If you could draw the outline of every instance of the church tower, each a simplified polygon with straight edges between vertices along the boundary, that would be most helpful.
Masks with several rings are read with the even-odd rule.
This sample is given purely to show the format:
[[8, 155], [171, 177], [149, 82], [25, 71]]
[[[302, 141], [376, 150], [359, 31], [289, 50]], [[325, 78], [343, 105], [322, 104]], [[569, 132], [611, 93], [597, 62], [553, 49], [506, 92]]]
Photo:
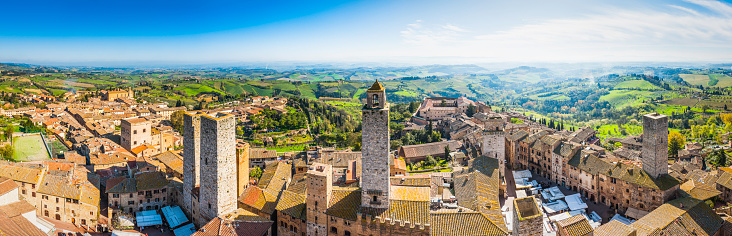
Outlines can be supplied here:
[[389, 127], [389, 105], [386, 101], [384, 88], [377, 80], [367, 91], [367, 102], [362, 111], [362, 176], [360, 185], [362, 189], [362, 194], [361, 207], [388, 209], [389, 205], [389, 173], [390, 169], [389, 162], [389, 150], [390, 146]]

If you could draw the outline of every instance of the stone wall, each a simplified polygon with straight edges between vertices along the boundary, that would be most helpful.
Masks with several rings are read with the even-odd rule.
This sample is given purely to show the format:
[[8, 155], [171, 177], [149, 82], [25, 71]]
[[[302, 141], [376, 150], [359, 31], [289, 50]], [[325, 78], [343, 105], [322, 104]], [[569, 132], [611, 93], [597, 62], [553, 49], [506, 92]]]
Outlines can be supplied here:
[[371, 109], [365, 108], [362, 112], [362, 128], [362, 175], [360, 185], [363, 191], [361, 205], [376, 208], [388, 208], [389, 204], [389, 173], [390, 169], [389, 162], [389, 150], [390, 146], [389, 139], [389, 105], [387, 104], [383, 109]]
[[643, 117], [643, 144], [641, 156], [643, 168], [651, 177], [656, 178], [661, 175], [668, 174], [668, 123], [668, 117], [657, 113], [652, 114], [648, 114]]
[[237, 197], [236, 152], [235, 127], [236, 124], [234, 115], [228, 115], [221, 113], [210, 115], [203, 115], [200, 122], [201, 126], [201, 146], [200, 155], [202, 159], [200, 162], [200, 196], [199, 205], [203, 218], [213, 219], [218, 216], [232, 211], [236, 209]]

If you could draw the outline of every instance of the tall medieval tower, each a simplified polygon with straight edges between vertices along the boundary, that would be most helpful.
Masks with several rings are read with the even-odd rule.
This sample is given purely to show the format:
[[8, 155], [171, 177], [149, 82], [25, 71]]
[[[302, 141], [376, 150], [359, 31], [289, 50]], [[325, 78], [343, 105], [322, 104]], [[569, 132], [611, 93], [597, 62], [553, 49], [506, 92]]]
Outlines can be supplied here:
[[192, 112], [184, 115], [184, 131], [183, 129], [184, 138], [183, 142], [184, 148], [183, 157], [184, 161], [183, 180], [184, 184], [183, 203], [183, 207], [193, 218], [195, 214], [193, 211], [193, 189], [200, 185], [200, 180], [200, 130], [200, 123], [202, 112]]
[[237, 205], [237, 188], [236, 151], [235, 128], [236, 124], [234, 115], [221, 113], [217, 113], [212, 115], [204, 115], [201, 119], [200, 135], [201, 139], [200, 153], [201, 157], [200, 164], [201, 181], [200, 192], [199, 206], [203, 220], [207, 222], [218, 216], [235, 210]]
[[389, 207], [389, 191], [390, 187], [389, 176], [389, 150], [390, 146], [389, 141], [389, 105], [386, 101], [384, 88], [377, 80], [367, 91], [367, 103], [362, 110], [362, 176], [360, 185], [363, 191], [362, 194], [361, 206], [364, 207], [385, 209]]
[[499, 168], [500, 178], [503, 178], [505, 175], [504, 171], [505, 171], [506, 160], [505, 155], [505, 143], [504, 120], [499, 116], [492, 116], [487, 119], [485, 123], [485, 127], [483, 133], [483, 137], [482, 152], [483, 156], [498, 159], [499, 163]]
[[237, 198], [237, 164], [235, 132], [235, 116], [221, 113], [209, 115], [202, 112], [195, 112], [184, 115], [184, 181], [183, 208], [192, 216], [194, 221], [199, 227], [217, 216], [236, 210]]
[[644, 171], [648, 173], [651, 177], [656, 178], [664, 174], [668, 174], [668, 122], [667, 116], [657, 113], [651, 113], [643, 116], [642, 154], [641, 158]]

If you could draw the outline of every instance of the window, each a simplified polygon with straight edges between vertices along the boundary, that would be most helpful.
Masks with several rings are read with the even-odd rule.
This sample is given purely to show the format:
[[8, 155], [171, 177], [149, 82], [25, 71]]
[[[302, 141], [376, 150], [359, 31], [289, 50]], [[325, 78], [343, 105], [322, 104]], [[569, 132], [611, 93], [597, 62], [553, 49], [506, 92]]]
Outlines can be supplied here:
[[144, 192], [140, 191], [139, 193], [138, 191], [138, 195], [144, 195]]
[[345, 231], [344, 234], [346, 236], [351, 236], [351, 235], [350, 231]]
[[626, 189], [626, 193], [629, 193], [629, 189]]
[[34, 185], [33, 183], [31, 187], [35, 189], [35, 183]]
[[143, 202], [143, 200], [139, 200], [139, 203], [142, 204]]
[[22, 190], [22, 194], [26, 195], [24, 194], [26, 194], [26, 190], [24, 189]]
[[36, 193], [34, 192], [31, 193], [32, 197], [36, 197]]
[[55, 199], [57, 204], [58, 203], [60, 202], [58, 197]]
[[119, 194], [113, 194], [113, 198], [119, 198]]
[[159, 190], [153, 190], [153, 193], [157, 194], [158, 192], [159, 194]]
[[333, 227], [332, 226], [330, 231], [332, 232], [330, 233], [337, 234], [337, 228]]
[[377, 202], [378, 200], [377, 196], [373, 196], [373, 202]]
[[318, 206], [318, 202], [316, 200], [314, 205], [315, 205], [316, 208]]
[[379, 95], [377, 94], [373, 94], [372, 99], [372, 105], [375, 106], [379, 106]]
[[132, 194], [130, 192], [130, 197], [132, 197]]
[[56, 210], [57, 212], [60, 211], [60, 207], [56, 207]]
[[90, 215], [93, 215], [93, 212], [90, 212]]
[[161, 200], [159, 198], [155, 198], [155, 202], [159, 202]]
[[161, 189], [162, 194], [163, 193], [167, 192], [166, 191], [165, 187], [164, 189]]
[[128, 205], [133, 205], [134, 203], [134, 201], [128, 201]]
[[143, 133], [147, 132], [146, 131], [146, 129], [143, 129]]
[[137, 130], [135, 130], [134, 129], [133, 134], [137, 134]]
[[210, 210], [211, 208], [211, 204], [209, 202], [208, 207]]

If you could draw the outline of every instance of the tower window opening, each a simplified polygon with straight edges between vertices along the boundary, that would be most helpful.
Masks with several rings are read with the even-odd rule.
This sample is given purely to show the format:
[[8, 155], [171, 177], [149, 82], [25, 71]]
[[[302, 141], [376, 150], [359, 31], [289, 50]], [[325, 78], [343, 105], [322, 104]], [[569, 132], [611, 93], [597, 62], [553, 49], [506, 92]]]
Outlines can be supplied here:
[[373, 106], [379, 106], [379, 95], [377, 94], [373, 94], [372, 98], [372, 102]]

